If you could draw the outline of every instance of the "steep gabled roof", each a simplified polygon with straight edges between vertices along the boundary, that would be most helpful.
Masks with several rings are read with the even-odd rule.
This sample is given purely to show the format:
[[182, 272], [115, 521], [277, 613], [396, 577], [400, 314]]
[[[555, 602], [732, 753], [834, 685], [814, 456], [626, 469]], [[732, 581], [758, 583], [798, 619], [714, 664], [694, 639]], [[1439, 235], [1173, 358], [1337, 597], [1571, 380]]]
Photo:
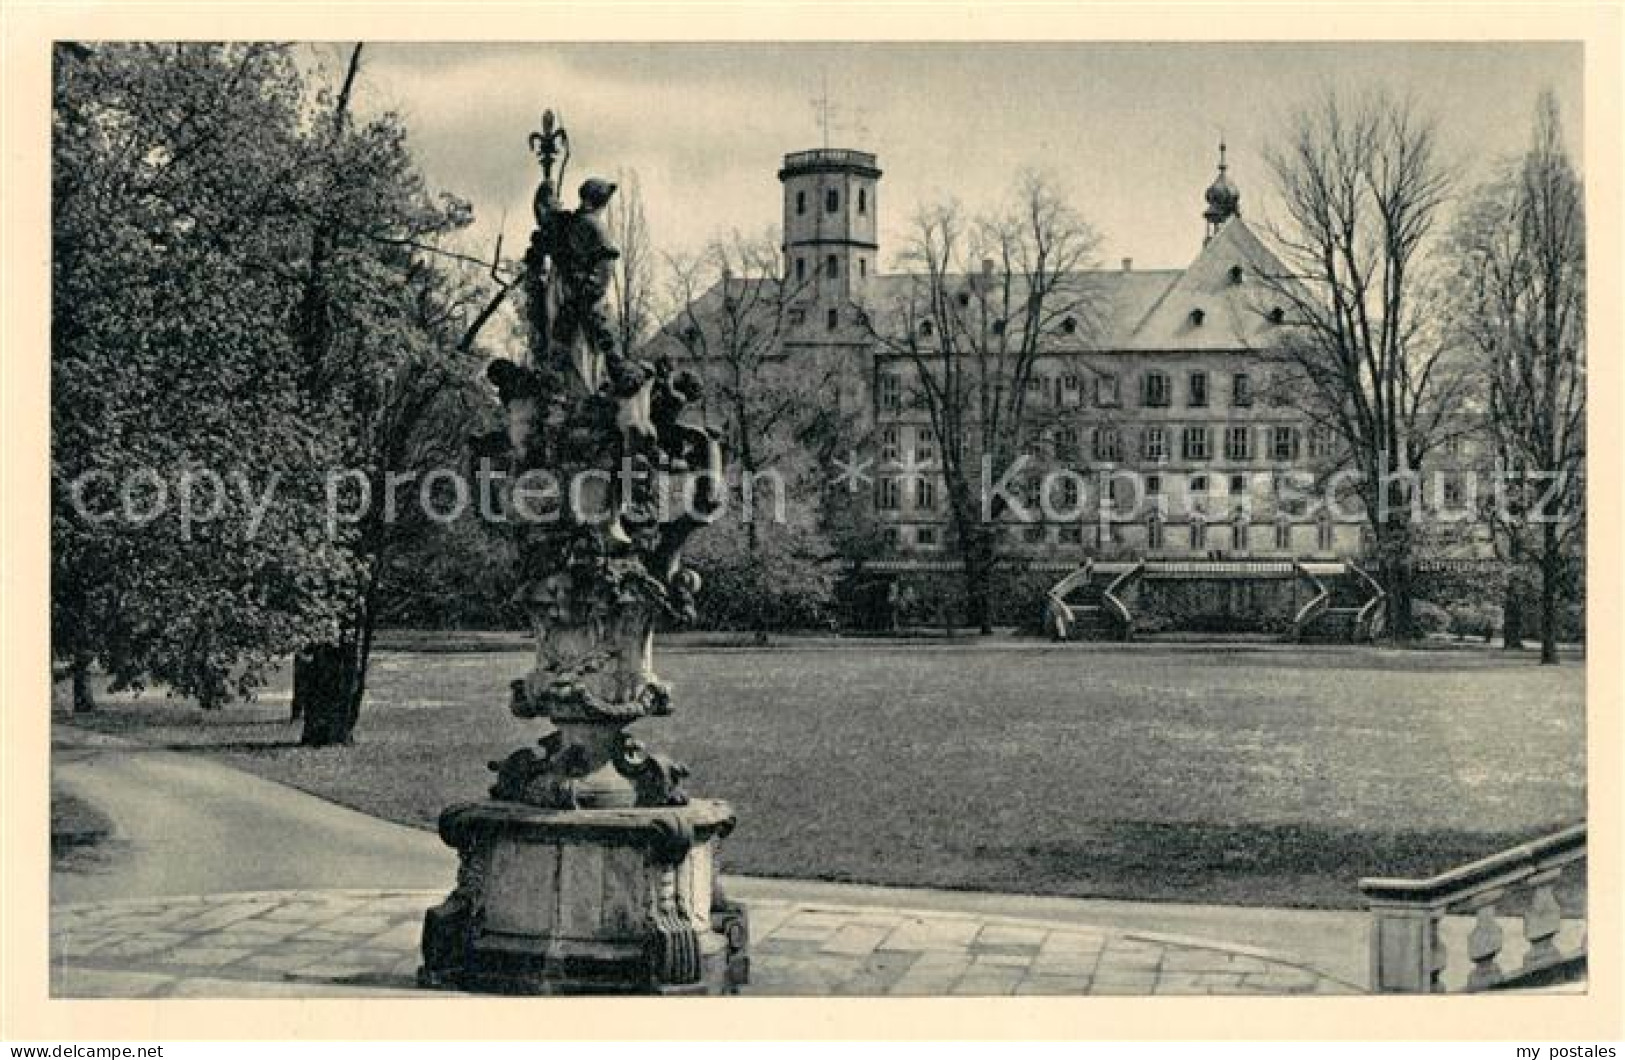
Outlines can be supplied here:
[[1265, 333], [1273, 326], [1268, 318], [1267, 292], [1262, 289], [1260, 277], [1280, 275], [1282, 265], [1238, 216], [1224, 224], [1197, 257], [1127, 334], [1121, 335], [1113, 348], [1137, 351], [1190, 351], [1251, 349], [1265, 343]]
[[[1056, 352], [1215, 352], [1253, 349], [1267, 344], [1271, 323], [1263, 275], [1280, 275], [1281, 264], [1238, 216], [1225, 223], [1185, 270], [1093, 270], [1078, 274], [1068, 297], [1080, 303], [1079, 331], [1069, 337], [1057, 332], [1050, 347]], [[880, 335], [902, 333], [904, 307], [923, 281], [917, 275], [895, 274], [877, 275], [862, 283], [861, 305]], [[778, 292], [763, 289], [774, 281], [733, 278], [728, 291], [734, 298], [759, 299], [767, 312]], [[644, 353], [680, 352], [680, 337], [688, 323], [686, 314], [666, 323]], [[817, 312], [808, 312], [803, 324], [786, 327], [786, 341], [823, 341], [832, 335]], [[702, 321], [718, 319], [722, 311], [722, 286], [720, 281], [695, 300], [692, 313]], [[956, 289], [970, 289], [979, 277], [969, 273], [947, 281]], [[850, 343], [852, 324], [843, 320], [839, 339]]]

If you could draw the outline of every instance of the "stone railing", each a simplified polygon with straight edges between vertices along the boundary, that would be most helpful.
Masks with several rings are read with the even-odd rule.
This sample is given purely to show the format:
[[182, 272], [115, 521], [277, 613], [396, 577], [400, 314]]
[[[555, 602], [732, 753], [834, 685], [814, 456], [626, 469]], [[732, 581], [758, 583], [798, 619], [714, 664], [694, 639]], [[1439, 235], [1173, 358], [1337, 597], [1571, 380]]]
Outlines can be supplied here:
[[1377, 631], [1387, 595], [1381, 584], [1366, 571], [1350, 561], [1347, 567], [1366, 587], [1372, 594], [1357, 614], [1352, 637], [1356, 641], [1373, 639]]
[[1045, 626], [1055, 640], [1064, 641], [1069, 640], [1076, 616], [1064, 598], [1076, 588], [1089, 582], [1093, 575], [1093, 559], [1086, 559], [1083, 565], [1069, 574], [1046, 592], [1045, 607]]
[[[1586, 953], [1583, 916], [1565, 919], [1555, 887], [1566, 869], [1583, 872], [1586, 855], [1586, 827], [1582, 823], [1425, 880], [1367, 878], [1358, 883], [1371, 911], [1371, 987], [1377, 993], [1434, 993], [1543, 986], [1573, 981], [1584, 976]], [[1507, 928], [1519, 922], [1497, 915], [1497, 907], [1515, 904], [1522, 908], [1521, 929], [1524, 951], [1520, 962], [1503, 967], [1503, 950], [1510, 950]], [[1464, 951], [1472, 965], [1466, 969], [1450, 965], [1446, 936], [1464, 934]]]
[[1330, 601], [1330, 594], [1325, 584], [1301, 562], [1294, 561], [1293, 567], [1296, 574], [1309, 582], [1313, 594], [1293, 617], [1291, 628], [1287, 640], [1296, 641], [1301, 639], [1305, 630], [1311, 623], [1328, 609]]
[[1105, 605], [1114, 616], [1119, 624], [1122, 640], [1132, 640], [1134, 627], [1134, 620], [1127, 606], [1118, 594], [1126, 589], [1129, 584], [1145, 573], [1146, 565], [1142, 560], [1120, 574], [1101, 592], [1101, 597]]

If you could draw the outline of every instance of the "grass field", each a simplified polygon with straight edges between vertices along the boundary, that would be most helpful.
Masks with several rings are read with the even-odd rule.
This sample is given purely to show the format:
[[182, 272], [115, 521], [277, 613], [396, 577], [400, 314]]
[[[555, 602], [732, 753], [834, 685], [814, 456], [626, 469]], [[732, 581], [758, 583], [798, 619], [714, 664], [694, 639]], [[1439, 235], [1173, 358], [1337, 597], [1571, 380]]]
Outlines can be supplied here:
[[[723, 850], [730, 871], [837, 880], [1151, 900], [1334, 907], [1357, 907], [1357, 877], [1435, 872], [1584, 816], [1583, 668], [1546, 668], [1477, 651], [1400, 652], [1373, 649], [1237, 650], [1172, 646], [1021, 646], [672, 651], [661, 656], [660, 671], [676, 685], [676, 715], [637, 726], [646, 741], [692, 767], [691, 791], [732, 801], [741, 823]], [[356, 747], [318, 750], [298, 748], [283, 684], [253, 702], [208, 715], [160, 695], [103, 698], [103, 710], [80, 724], [206, 754], [387, 818], [429, 828], [445, 804], [481, 796], [490, 781], [484, 764], [542, 734], [506, 714], [507, 683], [527, 668], [527, 656], [511, 653], [426, 654], [395, 652], [379, 655]]]

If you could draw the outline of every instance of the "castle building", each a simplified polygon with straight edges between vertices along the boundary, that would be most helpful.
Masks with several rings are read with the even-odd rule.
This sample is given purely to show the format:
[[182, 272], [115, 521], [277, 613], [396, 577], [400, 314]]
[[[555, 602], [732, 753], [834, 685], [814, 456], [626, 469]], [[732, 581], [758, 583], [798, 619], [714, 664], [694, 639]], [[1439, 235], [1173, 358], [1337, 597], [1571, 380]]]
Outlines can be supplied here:
[[[993, 476], [1016, 501], [1000, 529], [1000, 555], [1057, 570], [1156, 563], [1199, 581], [1223, 571], [1276, 572], [1289, 579], [1310, 563], [1329, 578], [1347, 572], [1370, 547], [1359, 503], [1318, 504], [1316, 490], [1337, 460], [1338, 440], [1303, 411], [1275, 349], [1290, 323], [1288, 307], [1271, 301], [1269, 278], [1286, 271], [1243, 218], [1241, 192], [1230, 177], [1222, 143], [1216, 175], [1191, 218], [1202, 223], [1199, 248], [1185, 269], [1136, 269], [1131, 261], [1073, 275], [1079, 310], [1052, 323], [1025, 378], [1028, 433], [1015, 472], [995, 468]], [[922, 280], [916, 274], [880, 271], [879, 219], [881, 170], [873, 153], [827, 148], [789, 153], [778, 173], [783, 190], [783, 277], [778, 284], [778, 353], [786, 366], [843, 364], [850, 385], [825, 398], [859, 405], [876, 448], [872, 511], [891, 553], [868, 565], [899, 571], [941, 568], [953, 559], [946, 486], [932, 469], [942, 450], [917, 378], [920, 350], [933, 350], [932, 319], [904, 310]], [[949, 278], [963, 300], [994, 279], [989, 261], [983, 274]], [[713, 289], [687, 315], [692, 322], [718, 311], [731, 295]], [[663, 333], [667, 353], [683, 347], [675, 324]], [[725, 277], [719, 287], [762, 282]]]

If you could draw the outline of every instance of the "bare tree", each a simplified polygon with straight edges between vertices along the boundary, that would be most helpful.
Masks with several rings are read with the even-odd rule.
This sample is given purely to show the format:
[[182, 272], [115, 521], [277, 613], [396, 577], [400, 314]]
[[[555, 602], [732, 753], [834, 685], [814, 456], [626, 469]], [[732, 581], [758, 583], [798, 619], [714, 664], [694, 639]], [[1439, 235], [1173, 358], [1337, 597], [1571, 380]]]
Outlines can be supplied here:
[[1548, 91], [1538, 103], [1531, 148], [1499, 178], [1480, 190], [1463, 216], [1460, 231], [1462, 279], [1459, 324], [1482, 354], [1488, 394], [1489, 430], [1506, 479], [1495, 505], [1495, 528], [1514, 571], [1532, 554], [1537, 559], [1540, 575], [1541, 663], [1555, 664], [1557, 604], [1568, 555], [1584, 522], [1585, 414], [1585, 227], [1582, 183], [1563, 146], [1561, 118], [1555, 97]]
[[1007, 212], [967, 223], [953, 204], [926, 209], [917, 215], [900, 262], [911, 278], [894, 305], [869, 318], [873, 338], [883, 352], [899, 355], [912, 369], [911, 401], [925, 408], [937, 439], [955, 550], [963, 566], [969, 622], [984, 634], [991, 633], [991, 580], [996, 561], [999, 525], [1010, 507], [1003, 491], [984, 489], [988, 474], [1001, 481], [1026, 444], [1037, 409], [1029, 387], [1035, 366], [1059, 334], [1088, 328], [1097, 318], [1086, 275], [1099, 240], [1093, 230], [1041, 177], [1028, 174]]
[[654, 254], [638, 179], [636, 173], [625, 172], [616, 174], [618, 190], [605, 211], [611, 243], [621, 251], [612, 274], [610, 295], [612, 323], [621, 350], [630, 351], [637, 349], [648, 336], [653, 326], [654, 278]]
[[[818, 415], [806, 398], [827, 386], [832, 365], [809, 358], [785, 358], [784, 349], [798, 301], [807, 295], [811, 284], [787, 277], [775, 238], [735, 236], [714, 241], [700, 256], [669, 261], [671, 322], [650, 348], [697, 372], [705, 381], [702, 407], [706, 420], [721, 429], [729, 462], [739, 475], [739, 491], [751, 491], [749, 497], [739, 496], [747, 570], [766, 570], [770, 559], [782, 566], [787, 557], [768, 554], [786, 548], [827, 551], [813, 526], [794, 527], [796, 534], [774, 534], [769, 522], [783, 500], [804, 516], [812, 509], [819, 486], [817, 440]], [[823, 563], [829, 555], [788, 557], [790, 561]], [[765, 627], [758, 624], [757, 637], [765, 638]]]
[[1373, 536], [1387, 599], [1387, 629], [1395, 639], [1410, 640], [1420, 472], [1427, 455], [1463, 426], [1454, 414], [1466, 398], [1472, 375], [1463, 369], [1461, 351], [1449, 345], [1431, 280], [1435, 235], [1453, 178], [1439, 154], [1434, 126], [1408, 102], [1379, 93], [1350, 100], [1331, 92], [1292, 117], [1284, 142], [1267, 156], [1286, 216], [1272, 230], [1285, 271], [1262, 277], [1267, 299], [1284, 310], [1291, 324], [1269, 352], [1285, 367], [1275, 387], [1341, 438]]

